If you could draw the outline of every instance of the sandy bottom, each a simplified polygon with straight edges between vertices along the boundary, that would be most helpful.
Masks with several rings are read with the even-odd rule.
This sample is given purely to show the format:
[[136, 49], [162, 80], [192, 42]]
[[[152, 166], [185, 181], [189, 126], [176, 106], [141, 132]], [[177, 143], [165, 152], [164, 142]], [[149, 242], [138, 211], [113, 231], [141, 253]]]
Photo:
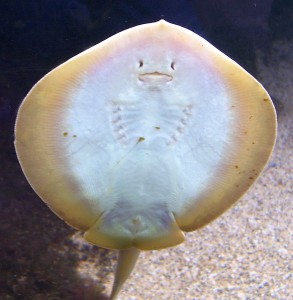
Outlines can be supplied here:
[[[293, 216], [292, 187], [293, 153], [293, 71], [293, 43], [279, 41], [274, 44], [272, 52], [267, 59], [268, 65], [259, 62], [259, 79], [268, 90], [278, 105], [279, 123], [277, 144], [271, 160], [260, 179], [246, 195], [231, 209], [216, 221], [199, 231], [187, 234], [185, 243], [177, 247], [169, 249], [142, 253], [133, 274], [122, 290], [119, 299], [245, 299], [290, 299], [293, 294], [292, 274], [293, 256], [292, 220]], [[111, 288], [116, 257], [116, 252], [97, 248], [83, 242], [81, 234], [76, 232], [53, 215], [31, 190], [23, 176], [13, 153], [12, 132], [8, 138], [4, 130], [1, 134], [1, 157], [7, 157], [0, 170], [0, 299], [65, 300], [79, 300], [107, 299]]]

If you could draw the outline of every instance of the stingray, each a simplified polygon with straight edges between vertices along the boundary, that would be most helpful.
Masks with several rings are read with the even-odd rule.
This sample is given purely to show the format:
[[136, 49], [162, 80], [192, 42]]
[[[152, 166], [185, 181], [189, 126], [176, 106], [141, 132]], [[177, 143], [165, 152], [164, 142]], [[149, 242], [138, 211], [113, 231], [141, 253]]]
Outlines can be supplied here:
[[156, 250], [178, 245], [184, 241], [184, 232], [193, 231], [204, 226], [219, 216], [240, 198], [258, 177], [269, 159], [276, 138], [276, 114], [270, 97], [261, 84], [236, 63], [198, 35], [184, 28], [162, 21], [138, 26], [123, 31], [70, 59], [47, 74], [31, 89], [19, 108], [15, 130], [15, 145], [18, 158], [25, 176], [34, 190], [53, 212], [71, 226], [84, 232], [85, 240], [100, 247], [120, 250], [111, 299], [115, 298], [134, 266], [141, 250]]

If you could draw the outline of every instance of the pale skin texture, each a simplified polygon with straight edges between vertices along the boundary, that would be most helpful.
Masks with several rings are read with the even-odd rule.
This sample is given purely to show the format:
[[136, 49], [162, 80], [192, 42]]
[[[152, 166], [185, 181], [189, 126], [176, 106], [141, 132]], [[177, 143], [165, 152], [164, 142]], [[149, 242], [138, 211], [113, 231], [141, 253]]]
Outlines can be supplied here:
[[237, 64], [196, 34], [179, 26], [162, 21], [135, 27], [119, 33], [71, 59], [49, 73], [35, 85], [24, 100], [18, 112], [15, 131], [15, 145], [19, 161], [30, 184], [43, 201], [61, 218], [70, 225], [85, 232], [85, 240], [102, 247], [121, 250], [111, 300], [116, 297], [123, 283], [130, 274], [141, 250], [152, 250], [174, 246], [184, 241], [184, 231], [193, 231], [211, 222], [239, 199], [259, 176], [270, 156], [276, 138], [276, 117], [274, 107], [266, 90], [250, 75]]

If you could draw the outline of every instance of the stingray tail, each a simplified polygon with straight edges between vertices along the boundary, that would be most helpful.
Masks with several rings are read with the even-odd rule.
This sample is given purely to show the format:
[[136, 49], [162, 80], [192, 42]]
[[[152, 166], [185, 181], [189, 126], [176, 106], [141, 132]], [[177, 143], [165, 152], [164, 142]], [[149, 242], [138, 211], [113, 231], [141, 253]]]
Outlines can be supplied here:
[[140, 253], [140, 250], [135, 248], [131, 248], [126, 250], [121, 250], [119, 251], [118, 262], [116, 269], [114, 282], [111, 293], [110, 298], [110, 300], [114, 300], [117, 296], [122, 286], [127, 279], [130, 275], [135, 265], [137, 260]]

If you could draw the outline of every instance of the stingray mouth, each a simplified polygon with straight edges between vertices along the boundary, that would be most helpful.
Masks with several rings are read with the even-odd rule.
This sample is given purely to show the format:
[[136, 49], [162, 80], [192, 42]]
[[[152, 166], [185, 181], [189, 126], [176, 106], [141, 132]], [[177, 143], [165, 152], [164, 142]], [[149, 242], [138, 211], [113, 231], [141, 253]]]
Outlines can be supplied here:
[[140, 81], [144, 83], [155, 83], [160, 84], [169, 82], [173, 80], [173, 77], [170, 75], [165, 73], [155, 72], [150, 72], [152, 73], [147, 73], [139, 74], [138, 78], [139, 80]]

